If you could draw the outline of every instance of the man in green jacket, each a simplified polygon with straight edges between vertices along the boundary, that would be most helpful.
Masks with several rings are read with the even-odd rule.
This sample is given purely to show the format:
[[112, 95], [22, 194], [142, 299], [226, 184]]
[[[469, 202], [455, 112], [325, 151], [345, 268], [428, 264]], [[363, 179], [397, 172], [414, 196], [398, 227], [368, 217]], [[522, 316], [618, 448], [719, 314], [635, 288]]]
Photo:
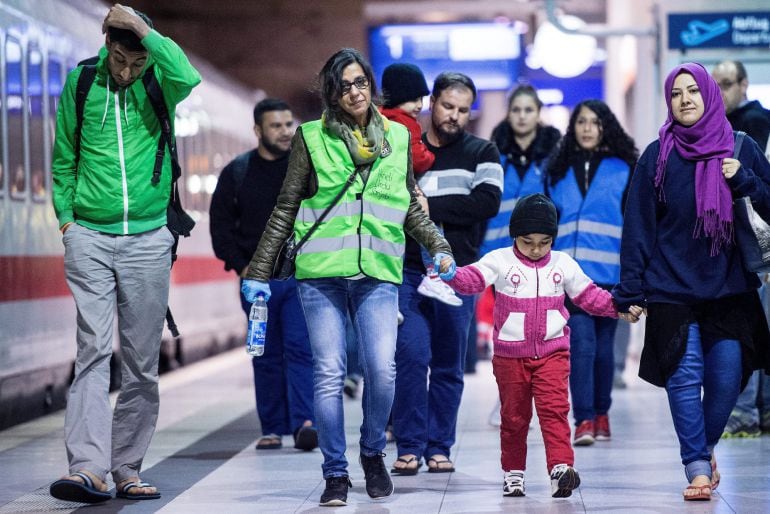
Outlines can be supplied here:
[[[175, 108], [202, 79], [176, 44], [153, 29], [147, 16], [115, 3], [104, 20], [105, 45], [100, 51], [95, 78], [85, 99], [78, 144], [76, 104], [77, 81], [85, 66], [78, 66], [68, 74], [58, 109], [53, 161], [53, 201], [65, 248], [65, 275], [77, 307], [77, 351], [74, 379], [69, 393], [65, 422], [65, 441], [69, 462], [69, 475], [51, 484], [50, 493], [61, 500], [96, 503], [111, 499], [106, 482], [106, 473], [112, 473], [118, 497], [137, 499], [159, 499], [158, 489], [141, 481], [138, 473], [156, 425], [159, 402], [157, 369], [164, 316], [167, 308], [173, 236], [166, 226], [172, 176], [170, 155], [166, 145], [159, 180], [152, 180], [161, 128], [141, 79], [145, 73], [154, 73], [173, 121]], [[122, 385], [113, 414], [108, 397], [114, 313], [117, 307], [122, 363]]]

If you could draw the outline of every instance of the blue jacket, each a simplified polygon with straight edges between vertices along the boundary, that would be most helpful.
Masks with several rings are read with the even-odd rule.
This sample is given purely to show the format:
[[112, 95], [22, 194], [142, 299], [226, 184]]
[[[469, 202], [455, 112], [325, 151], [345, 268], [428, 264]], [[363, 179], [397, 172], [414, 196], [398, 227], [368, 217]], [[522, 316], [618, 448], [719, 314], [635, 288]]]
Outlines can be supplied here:
[[623, 223], [622, 203], [630, 172], [628, 165], [617, 157], [609, 157], [602, 160], [584, 198], [581, 192], [573, 169], [569, 168], [564, 178], [549, 188], [549, 193], [559, 213], [559, 222], [558, 233], [553, 248], [564, 252], [575, 258], [587, 275], [598, 284], [613, 285], [618, 281], [620, 274], [620, 246]]
[[[612, 292], [621, 311], [634, 304], [658, 303], [691, 304], [747, 292], [760, 286], [757, 276], [744, 268], [739, 251], [734, 245], [724, 246], [716, 256], [710, 256], [711, 239], [706, 237], [692, 238], [696, 217], [694, 185], [695, 161], [684, 160], [673, 148], [669, 155], [663, 188], [666, 202], [660, 201], [654, 187], [655, 166], [659, 151], [659, 140], [648, 146], [639, 161], [627, 195], [621, 252], [621, 280]], [[749, 138], [745, 138], [739, 157], [742, 167], [728, 182], [734, 197], [750, 196], [757, 212], [765, 219], [770, 219], [770, 165], [757, 144]]]
[[509, 234], [510, 217], [515, 205], [519, 198], [531, 194], [544, 192], [544, 176], [543, 171], [546, 167], [546, 162], [532, 162], [522, 180], [519, 176], [514, 166], [503, 156], [501, 160], [504, 167], [504, 178], [501, 205], [497, 215], [488, 221], [485, 237], [480, 249], [480, 254], [484, 255], [495, 249], [512, 246], [512, 240]]

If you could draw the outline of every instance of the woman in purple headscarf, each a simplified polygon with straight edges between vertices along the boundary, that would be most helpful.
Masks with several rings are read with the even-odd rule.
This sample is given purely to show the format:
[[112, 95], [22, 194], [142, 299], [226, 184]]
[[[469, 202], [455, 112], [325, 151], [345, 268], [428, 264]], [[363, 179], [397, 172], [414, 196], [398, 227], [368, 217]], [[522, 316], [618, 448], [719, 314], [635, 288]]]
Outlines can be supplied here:
[[770, 165], [755, 142], [746, 137], [737, 159], [733, 158], [735, 136], [727, 120], [718, 86], [701, 64], [685, 63], [674, 68], [666, 79], [664, 92], [669, 113], [656, 141], [648, 146], [639, 161], [628, 192], [621, 247], [621, 280], [612, 292], [621, 312], [631, 305], [646, 305], [648, 313], [639, 377], [666, 390], [689, 486], [683, 492], [684, 500], [709, 500], [720, 479], [713, 453], [738, 395], [753, 369], [770, 368], [770, 335], [756, 290], [760, 284], [757, 275], [746, 270], [734, 241], [732, 198], [749, 196], [761, 217], [770, 220]]

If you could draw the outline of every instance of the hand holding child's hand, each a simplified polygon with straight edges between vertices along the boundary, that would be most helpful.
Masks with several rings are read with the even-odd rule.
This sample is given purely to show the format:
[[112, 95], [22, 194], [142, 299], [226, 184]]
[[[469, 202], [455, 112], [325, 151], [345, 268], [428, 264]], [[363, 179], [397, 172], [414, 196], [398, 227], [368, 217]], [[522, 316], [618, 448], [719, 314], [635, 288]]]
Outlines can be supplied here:
[[629, 311], [626, 313], [618, 313], [619, 318], [630, 323], [636, 323], [644, 311], [643, 307], [638, 306], [634, 305], [629, 307]]
[[439, 273], [439, 277], [443, 280], [448, 281], [455, 277], [456, 271], [456, 264], [453, 257], [445, 253], [439, 252], [434, 257], [434, 263], [435, 269], [437, 269]]

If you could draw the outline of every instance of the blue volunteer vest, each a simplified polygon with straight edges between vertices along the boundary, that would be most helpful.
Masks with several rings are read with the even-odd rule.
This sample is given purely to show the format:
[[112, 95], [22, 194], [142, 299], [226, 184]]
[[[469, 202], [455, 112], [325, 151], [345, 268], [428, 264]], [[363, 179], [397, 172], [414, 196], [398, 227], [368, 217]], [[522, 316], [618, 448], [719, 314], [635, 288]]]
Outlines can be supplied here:
[[621, 202], [629, 179], [630, 171], [628, 165], [619, 158], [611, 157], [602, 160], [584, 198], [581, 194], [573, 168], [568, 169], [566, 176], [550, 189], [550, 195], [559, 212], [558, 234], [552, 248], [567, 253], [576, 260], [584, 271], [595, 283], [608, 285], [618, 283], [620, 275], [620, 248], [623, 219]]
[[512, 246], [512, 240], [509, 234], [510, 216], [519, 198], [531, 194], [544, 192], [544, 179], [542, 171], [546, 166], [546, 162], [532, 162], [524, 175], [523, 179], [520, 179], [515, 167], [506, 157], [502, 155], [501, 162], [504, 168], [504, 179], [502, 196], [500, 208], [497, 215], [488, 221], [485, 237], [480, 249], [480, 254], [484, 255], [492, 250]]

